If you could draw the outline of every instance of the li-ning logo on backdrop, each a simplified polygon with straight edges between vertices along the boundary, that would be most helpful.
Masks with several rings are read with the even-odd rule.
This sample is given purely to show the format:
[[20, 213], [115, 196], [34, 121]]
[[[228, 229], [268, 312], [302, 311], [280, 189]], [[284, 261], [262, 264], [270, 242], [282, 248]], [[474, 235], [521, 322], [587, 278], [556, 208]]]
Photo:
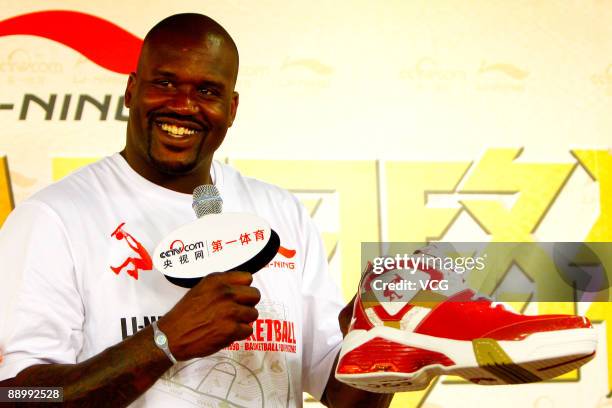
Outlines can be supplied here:
[[203, 241], [199, 241], [189, 244], [185, 245], [181, 240], [174, 240], [170, 245], [168, 251], [162, 252], [160, 254], [160, 258], [164, 258], [173, 256], [181, 254], [181, 253], [195, 250], [204, 248], [205, 246]]
[[[12, 35], [30, 35], [46, 38], [58, 42], [75, 50], [96, 64], [111, 71], [122, 74], [128, 74], [135, 69], [138, 57], [143, 41], [139, 38], [115, 24], [96, 16], [74, 11], [54, 10], [23, 14], [0, 21], [0, 37]], [[109, 47], [108, 44], [114, 44], [118, 46]]]
[[[0, 21], [0, 37], [15, 35], [31, 35], [55, 41], [76, 51], [97, 65], [114, 73], [127, 74], [135, 70], [143, 41], [118, 25], [96, 16], [75, 11], [57, 10], [47, 10], [19, 15]], [[62, 121], [68, 120], [69, 112], [74, 109], [74, 121], [81, 121], [84, 111], [98, 110], [101, 122], [111, 118], [118, 121], [127, 121], [127, 116], [124, 110], [124, 99], [122, 95], [91, 95], [87, 93], [78, 93], [68, 92], [63, 94], [57, 93], [40, 94], [35, 90], [24, 93], [21, 103], [17, 104], [11, 101], [0, 100], [0, 111], [19, 110], [18, 120], [27, 120], [34, 104], [37, 115], [42, 108], [45, 120], [56, 118]], [[117, 45], [109, 47], [108, 43]], [[6, 70], [0, 66], [0, 71]]]

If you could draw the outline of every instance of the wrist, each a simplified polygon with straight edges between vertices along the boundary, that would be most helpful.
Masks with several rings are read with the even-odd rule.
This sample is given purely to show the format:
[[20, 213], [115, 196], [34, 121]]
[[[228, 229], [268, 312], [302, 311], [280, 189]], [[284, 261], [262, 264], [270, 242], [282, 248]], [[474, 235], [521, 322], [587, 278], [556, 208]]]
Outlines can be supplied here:
[[151, 324], [153, 331], [153, 340], [155, 345], [158, 349], [164, 353], [168, 360], [172, 362], [172, 364], [176, 364], [177, 360], [170, 350], [169, 341], [167, 336], [164, 331], [163, 331], [158, 327], [158, 323], [154, 320]]

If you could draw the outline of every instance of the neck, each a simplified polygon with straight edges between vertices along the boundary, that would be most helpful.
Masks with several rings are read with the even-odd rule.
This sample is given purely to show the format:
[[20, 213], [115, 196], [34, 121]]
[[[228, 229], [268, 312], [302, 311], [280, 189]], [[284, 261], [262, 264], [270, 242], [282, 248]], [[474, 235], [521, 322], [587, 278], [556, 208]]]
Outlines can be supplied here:
[[127, 149], [123, 149], [120, 153], [133, 170], [149, 181], [162, 187], [181, 193], [192, 194], [195, 187], [204, 184], [212, 184], [212, 180], [210, 176], [210, 170], [212, 162], [212, 157], [203, 161], [193, 170], [186, 174], [175, 175], [162, 172], [158, 170], [145, 160], [136, 154], [130, 153]]

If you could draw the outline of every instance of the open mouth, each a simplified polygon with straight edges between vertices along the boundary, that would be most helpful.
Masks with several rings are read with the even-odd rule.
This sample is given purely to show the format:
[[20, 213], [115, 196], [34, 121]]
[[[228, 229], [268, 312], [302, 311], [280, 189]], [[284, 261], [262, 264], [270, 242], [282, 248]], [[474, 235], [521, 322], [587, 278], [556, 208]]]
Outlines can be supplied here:
[[159, 121], [155, 121], [155, 125], [164, 132], [171, 137], [175, 139], [179, 139], [186, 138], [197, 133], [203, 130], [194, 126], [193, 127], [189, 125], [171, 123], [161, 120], [157, 120]]

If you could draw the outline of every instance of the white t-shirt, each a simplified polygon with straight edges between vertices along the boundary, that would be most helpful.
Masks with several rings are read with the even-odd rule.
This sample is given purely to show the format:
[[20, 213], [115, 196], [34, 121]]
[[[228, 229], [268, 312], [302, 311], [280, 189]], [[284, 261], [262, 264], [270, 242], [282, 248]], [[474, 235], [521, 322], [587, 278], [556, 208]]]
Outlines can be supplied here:
[[[136, 173], [118, 153], [83, 169], [37, 193], [17, 206], [7, 219], [0, 232], [1, 283], [0, 288], [0, 349], [5, 359], [0, 365], [0, 380], [12, 377], [32, 364], [81, 362], [115, 344], [164, 314], [187, 292], [171, 283], [151, 265], [150, 254], [161, 239], [176, 228], [195, 220], [191, 195], [178, 193], [153, 184]], [[254, 335], [211, 356], [180, 363], [170, 370], [132, 405], [149, 407], [226, 406], [271, 407], [301, 406], [303, 389], [318, 398], [322, 394], [341, 342], [337, 319], [342, 304], [339, 292], [328, 275], [325, 253], [316, 227], [296, 198], [285, 190], [241, 175], [229, 166], [214, 162], [210, 173], [224, 201], [224, 211], [253, 213], [263, 217], [279, 235], [283, 249], [270, 264], [254, 275], [253, 285], [261, 291], [258, 320], [254, 327]]]

